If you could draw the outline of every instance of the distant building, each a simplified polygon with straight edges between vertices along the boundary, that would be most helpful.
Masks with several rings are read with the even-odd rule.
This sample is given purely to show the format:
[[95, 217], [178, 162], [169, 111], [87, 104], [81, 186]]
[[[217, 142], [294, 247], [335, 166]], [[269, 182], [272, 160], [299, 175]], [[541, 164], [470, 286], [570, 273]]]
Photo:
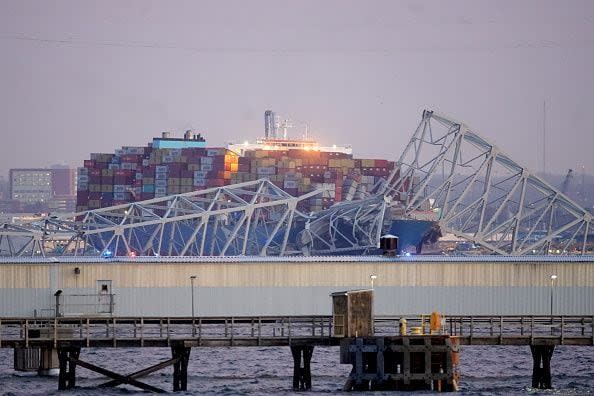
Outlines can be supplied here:
[[10, 194], [9, 199], [20, 203], [25, 211], [47, 212], [64, 211], [73, 211], [75, 206], [76, 198], [76, 173], [75, 169], [62, 166], [57, 166], [50, 168], [33, 168], [11, 169], [9, 173]]

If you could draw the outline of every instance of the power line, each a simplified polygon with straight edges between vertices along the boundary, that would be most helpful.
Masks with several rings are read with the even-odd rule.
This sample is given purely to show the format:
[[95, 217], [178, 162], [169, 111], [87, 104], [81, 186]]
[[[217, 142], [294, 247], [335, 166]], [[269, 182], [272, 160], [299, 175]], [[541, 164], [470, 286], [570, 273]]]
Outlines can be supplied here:
[[205, 53], [270, 53], [274, 54], [325, 53], [361, 53], [385, 55], [409, 51], [451, 51], [478, 52], [496, 50], [541, 49], [572, 48], [585, 48], [594, 46], [594, 40], [586, 40], [570, 43], [566, 45], [554, 41], [519, 42], [497, 46], [467, 46], [451, 47], [435, 45], [409, 47], [375, 48], [269, 48], [241, 47], [193, 47], [153, 43], [97, 41], [70, 39], [55, 39], [13, 34], [0, 34], [0, 40], [13, 40], [65, 45], [96, 47], [107, 47], [153, 49], [180, 50]]

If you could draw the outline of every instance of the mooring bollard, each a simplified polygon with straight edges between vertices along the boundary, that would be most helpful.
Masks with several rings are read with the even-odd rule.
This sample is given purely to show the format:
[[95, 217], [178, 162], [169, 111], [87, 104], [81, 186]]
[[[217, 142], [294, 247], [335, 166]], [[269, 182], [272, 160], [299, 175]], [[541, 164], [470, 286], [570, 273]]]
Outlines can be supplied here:
[[407, 321], [405, 318], [401, 318], [399, 321], [399, 329], [400, 335], [406, 335], [407, 333]]

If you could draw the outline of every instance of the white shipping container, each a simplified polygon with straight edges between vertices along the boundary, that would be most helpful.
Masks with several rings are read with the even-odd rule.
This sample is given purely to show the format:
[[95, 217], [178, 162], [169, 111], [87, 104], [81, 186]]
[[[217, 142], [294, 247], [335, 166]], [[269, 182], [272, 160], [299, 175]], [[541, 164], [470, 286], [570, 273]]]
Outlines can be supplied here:
[[165, 173], [156, 173], [155, 175], [155, 179], [158, 180], [163, 180], [167, 179], [167, 174]]
[[126, 188], [129, 186], [121, 185], [114, 185], [113, 188], [113, 192], [116, 193], [121, 193], [126, 192]]
[[259, 175], [272, 175], [276, 174], [276, 167], [258, 167], [256, 173]]
[[156, 179], [155, 182], [155, 186], [164, 187], [168, 186], [167, 185], [167, 180], [165, 179]]
[[201, 170], [204, 171], [212, 171], [213, 167], [212, 164], [202, 164], [201, 166]]
[[128, 193], [114, 192], [113, 197], [114, 195], [114, 200], [128, 200], [130, 196], [130, 194]]
[[159, 165], [155, 167], [156, 174], [157, 173], [167, 173], [168, 169], [168, 167], [163, 165]]
[[193, 184], [196, 187], [202, 187], [206, 186], [206, 180], [204, 179], [194, 179]]
[[89, 178], [88, 175], [78, 175], [77, 178], [77, 182], [80, 183], [84, 183], [88, 182]]
[[201, 170], [199, 171], [194, 171], [194, 177], [195, 179], [200, 178], [205, 178], [208, 172], [209, 171]]
[[214, 158], [210, 157], [202, 157], [201, 156], [200, 161], [202, 165], [207, 164], [213, 164]]
[[120, 164], [116, 164], [113, 163], [109, 164], [108, 165], [108, 169], [115, 170], [119, 170], [120, 168]]
[[164, 196], [167, 192], [167, 188], [165, 187], [156, 187], [155, 190], [155, 195], [159, 194], [163, 194]]
[[284, 183], [284, 188], [298, 188], [298, 182], [293, 180], [285, 180]]
[[83, 167], [79, 167], [77, 171], [78, 174], [81, 175], [88, 175], [88, 168]]

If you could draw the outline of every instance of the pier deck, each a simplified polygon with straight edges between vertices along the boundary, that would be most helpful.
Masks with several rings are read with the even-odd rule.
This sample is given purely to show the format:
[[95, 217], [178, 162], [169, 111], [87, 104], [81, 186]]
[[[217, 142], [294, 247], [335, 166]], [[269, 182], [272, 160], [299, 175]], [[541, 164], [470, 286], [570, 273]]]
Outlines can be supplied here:
[[[0, 348], [15, 348], [15, 370], [18, 362], [26, 370], [37, 368], [41, 371], [59, 368], [58, 389], [64, 390], [76, 387], [76, 367], [80, 366], [106, 376], [112, 380], [100, 386], [116, 386], [124, 383], [152, 392], [165, 391], [142, 382], [138, 378], [173, 365], [173, 391], [186, 391], [189, 358], [192, 347], [290, 347], [294, 363], [293, 389], [311, 389], [311, 358], [315, 346], [341, 346], [341, 363], [354, 365], [344, 389], [365, 390], [383, 390], [387, 389], [408, 390], [457, 390], [459, 345], [530, 345], [533, 359], [533, 375], [532, 386], [536, 388], [551, 388], [551, 360], [555, 345], [569, 345], [594, 346], [594, 316], [451, 316], [443, 319], [440, 331], [429, 332], [428, 315], [406, 317], [410, 332], [401, 335], [399, 323], [403, 317], [375, 317], [373, 321], [373, 333], [364, 337], [334, 337], [333, 316], [181, 317], [150, 317], [76, 316], [48, 318], [0, 318]], [[172, 358], [129, 374], [120, 374], [81, 359], [82, 348], [130, 348], [134, 347], [166, 347], [172, 350]]]
[[[340, 339], [332, 336], [332, 316], [230, 317], [86, 317], [33, 318], [0, 318], [0, 347], [6, 348], [27, 347], [55, 347], [62, 345], [89, 347], [166, 347], [180, 343], [189, 347], [242, 346], [340, 345]], [[594, 345], [594, 316], [446, 316], [442, 333], [458, 339], [461, 345]], [[376, 317], [374, 322], [375, 336], [399, 336], [398, 317]], [[422, 334], [428, 334], [428, 320], [420, 316], [406, 316], [409, 328], [426, 328]]]

